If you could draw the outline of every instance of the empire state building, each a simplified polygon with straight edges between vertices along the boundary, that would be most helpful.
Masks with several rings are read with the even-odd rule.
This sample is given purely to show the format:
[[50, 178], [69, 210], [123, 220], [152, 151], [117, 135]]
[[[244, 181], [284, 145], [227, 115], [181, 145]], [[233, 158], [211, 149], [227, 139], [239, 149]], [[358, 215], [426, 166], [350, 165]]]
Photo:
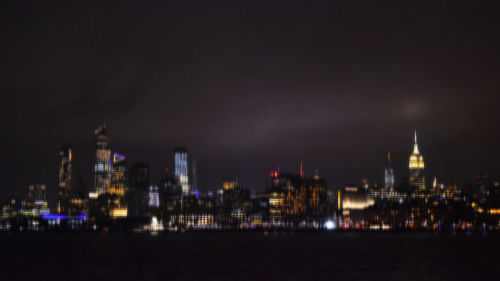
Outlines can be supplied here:
[[409, 158], [409, 182], [410, 186], [415, 190], [421, 191], [425, 191], [426, 188], [425, 183], [424, 169], [425, 167], [423, 156], [420, 152], [418, 147], [417, 138], [417, 134], [415, 130], [414, 141], [414, 145], [413, 152]]

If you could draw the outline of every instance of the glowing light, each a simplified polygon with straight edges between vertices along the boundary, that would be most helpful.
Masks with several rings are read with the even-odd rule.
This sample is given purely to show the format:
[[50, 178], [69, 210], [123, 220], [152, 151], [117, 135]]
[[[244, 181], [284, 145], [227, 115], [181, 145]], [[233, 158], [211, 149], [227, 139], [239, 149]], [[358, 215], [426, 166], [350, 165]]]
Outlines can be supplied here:
[[330, 230], [336, 229], [335, 228], [335, 222], [331, 220], [327, 220], [324, 225], [325, 229]]
[[97, 199], [98, 197], [98, 192], [89, 192], [89, 199]]
[[111, 217], [117, 218], [120, 217], [127, 217], [128, 212], [127, 208], [116, 208], [111, 211]]
[[41, 215], [42, 218], [48, 220], [59, 220], [66, 219], [67, 217], [66, 215], [62, 215], [48, 214], [44, 214], [46, 215]]
[[494, 215], [499, 215], [500, 213], [500, 209], [489, 209], [488, 212], [489, 214]]
[[77, 219], [86, 220], [87, 219], [87, 215], [85, 214], [81, 214], [83, 215], [80, 215], [76, 217]]

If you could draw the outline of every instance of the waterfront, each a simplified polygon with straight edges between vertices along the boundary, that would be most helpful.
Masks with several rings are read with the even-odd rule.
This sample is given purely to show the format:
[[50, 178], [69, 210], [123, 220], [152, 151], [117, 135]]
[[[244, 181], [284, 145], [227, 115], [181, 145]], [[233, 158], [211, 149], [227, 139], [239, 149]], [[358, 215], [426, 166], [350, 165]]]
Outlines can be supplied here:
[[0, 280], [494, 280], [499, 273], [497, 253], [500, 247], [498, 234], [461, 233], [453, 234], [417, 233], [337, 233], [333, 232], [311, 233], [259, 233], [204, 233], [162, 234], [155, 236], [145, 234], [49, 233], [2, 233], [0, 237], [0, 259], [1, 263]]

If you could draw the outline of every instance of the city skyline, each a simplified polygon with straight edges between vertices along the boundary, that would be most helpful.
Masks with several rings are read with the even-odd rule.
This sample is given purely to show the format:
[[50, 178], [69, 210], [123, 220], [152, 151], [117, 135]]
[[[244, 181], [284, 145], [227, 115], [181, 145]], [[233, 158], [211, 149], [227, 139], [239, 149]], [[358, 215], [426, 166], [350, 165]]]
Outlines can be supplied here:
[[488, 280], [500, 275], [497, 261], [500, 232], [500, 19], [497, 1], [375, 1], [371, 0], [167, 1], [119, 1], [3, 1], [0, 5], [0, 116], [2, 123], [0, 174], [0, 280], [350, 280]]
[[[387, 149], [391, 151], [395, 175], [405, 174], [412, 130], [417, 127], [425, 156], [427, 180], [442, 173], [445, 179], [463, 182], [487, 168], [492, 175], [499, 175], [500, 134], [497, 110], [500, 71], [496, 54], [500, 46], [495, 26], [498, 21], [488, 4], [456, 3], [451, 7], [430, 3], [381, 5], [376, 3], [338, 3], [329, 1], [306, 5], [299, 3], [266, 3], [264, 12], [256, 5], [164, 4], [142, 10], [125, 2], [120, 9], [94, 10], [73, 4], [63, 7], [41, 6], [29, 8], [22, 3], [9, 3], [3, 20], [5, 44], [1, 69], [1, 91], [5, 98], [0, 114], [5, 121], [1, 169], [5, 176], [0, 198], [7, 199], [11, 194], [22, 193], [29, 184], [39, 182], [54, 190], [58, 175], [56, 156], [62, 143], [71, 143], [75, 159], [72, 168], [81, 175], [87, 188], [92, 185], [93, 129], [106, 122], [114, 150], [126, 155], [130, 162], [149, 162], [153, 178], [159, 179], [164, 166], [171, 166], [172, 147], [186, 146], [197, 163], [198, 184], [201, 190], [213, 188], [226, 176], [238, 175], [239, 181], [256, 190], [263, 189], [267, 172], [280, 164], [283, 170], [297, 171], [300, 160], [309, 174], [316, 168], [334, 187], [368, 178], [382, 183]], [[74, 189], [81, 187], [78, 175], [73, 176]]]
[[[425, 177], [423, 154], [420, 148], [420, 144], [417, 140], [417, 130], [414, 128], [411, 153], [408, 153], [410, 159], [398, 169], [394, 170], [393, 158], [390, 150], [387, 151], [384, 169], [375, 179], [361, 176], [358, 177], [358, 181], [345, 181], [341, 184], [333, 186], [329, 184], [328, 189], [334, 191], [347, 186], [357, 185], [362, 187], [367, 179], [370, 185], [386, 187], [392, 190], [407, 184], [412, 189], [427, 190], [438, 178], [440, 183], [451, 184], [455, 183], [463, 187], [469, 182], [458, 182], [456, 178], [451, 181], [441, 174], [426, 174], [430, 178]], [[149, 165], [148, 161], [125, 162], [125, 156], [114, 151], [109, 143], [113, 141], [108, 135], [108, 128], [105, 123], [94, 130], [96, 155], [92, 164], [94, 168], [91, 177], [94, 182], [82, 189], [82, 185], [77, 192], [102, 194], [109, 192], [109, 188], [113, 186], [112, 176], [115, 172], [112, 168], [117, 161], [123, 163], [125, 171], [135, 165], [145, 163]], [[192, 182], [193, 174], [187, 163], [193, 158], [184, 147], [172, 147], [169, 161], [171, 165], [160, 168], [152, 167], [153, 171], [158, 170], [165, 172], [171, 169], [182, 186], [182, 194], [198, 191], [203, 192], [215, 192], [220, 189], [227, 178], [237, 179], [241, 175], [218, 175], [220, 181], [210, 187], [206, 187], [200, 190], [193, 189]], [[60, 203], [61, 182], [66, 181], [63, 186], [70, 186], [65, 192], [71, 191], [71, 186], [75, 184], [71, 181], [74, 176], [72, 170], [73, 147], [69, 144], [63, 144], [60, 149], [58, 161], [62, 161], [58, 168], [59, 178], [54, 186], [58, 190], [52, 191], [49, 187], [48, 198], [53, 199], [57, 191], [57, 208], [61, 208]], [[250, 190], [253, 194], [261, 192], [268, 188], [270, 183], [267, 175], [260, 188], [255, 188], [243, 182], [243, 186]], [[284, 169], [285, 173], [304, 175], [303, 164], [300, 160], [295, 170]], [[493, 180], [490, 170], [484, 169], [471, 172], [469, 181], [479, 174], [483, 175], [487, 172], [489, 180]], [[160, 183], [160, 177], [150, 177], [151, 184], [154, 186]], [[412, 170], [417, 167], [422, 170], [416, 176], [423, 178], [415, 180]], [[304, 173], [310, 176], [320, 170], [313, 168]], [[282, 166], [290, 166], [277, 164], [268, 171], [280, 170]], [[48, 187], [52, 184], [44, 182], [33, 182], [28, 185], [40, 184]], [[109, 174], [103, 178], [107, 183], [103, 185], [102, 170]], [[81, 181], [81, 174], [77, 171], [78, 181]], [[22, 193], [15, 194], [15, 196], [25, 195], [25, 188]], [[393, 179], [388, 181], [391, 186], [387, 186], [388, 176]], [[322, 174], [322, 178], [329, 179]], [[14, 197], [11, 193], [8, 198]], [[121, 193], [125, 192], [122, 187]], [[390, 174], [387, 174], [389, 168]]]

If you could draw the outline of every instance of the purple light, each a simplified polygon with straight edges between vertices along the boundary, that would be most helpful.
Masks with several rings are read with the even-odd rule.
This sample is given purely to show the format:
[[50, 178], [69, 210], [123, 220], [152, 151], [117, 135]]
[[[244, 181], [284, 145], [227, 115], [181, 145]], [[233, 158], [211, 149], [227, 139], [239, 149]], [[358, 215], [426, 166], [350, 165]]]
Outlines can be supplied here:
[[83, 215], [80, 215], [76, 217], [77, 219], [86, 220], [87, 219], [87, 215], [85, 214], [81, 214]]
[[195, 193], [196, 197], [199, 197], [199, 190], [196, 190]]
[[42, 218], [48, 220], [59, 220], [66, 219], [67, 217], [66, 215], [62, 215], [48, 214], [44, 214], [46, 215], [41, 215]]
[[[41, 215], [42, 219], [49, 220], [64, 220], [70, 218], [66, 215], [48, 214], [45, 214]], [[81, 220], [85, 220], [87, 219], [87, 215], [86, 214], [82, 214], [75, 217], [74, 218]]]
[[125, 156], [124, 156], [120, 154], [115, 152], [113, 156], [114, 156], [113, 158], [113, 162], [116, 162], [114, 163], [118, 162], [123, 161], [125, 160]]

